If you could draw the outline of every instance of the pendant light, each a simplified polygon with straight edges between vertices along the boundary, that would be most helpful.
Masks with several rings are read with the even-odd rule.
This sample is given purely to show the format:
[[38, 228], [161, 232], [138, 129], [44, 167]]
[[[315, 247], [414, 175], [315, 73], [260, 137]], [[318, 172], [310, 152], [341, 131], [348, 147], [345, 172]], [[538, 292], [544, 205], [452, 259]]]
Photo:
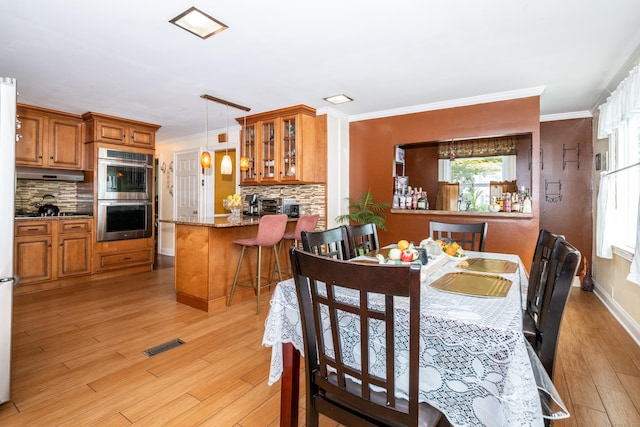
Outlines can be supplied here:
[[222, 159], [221, 164], [220, 170], [222, 175], [232, 175], [232, 164], [231, 159], [228, 153], [229, 126], [229, 107], [227, 104], [227, 119], [226, 128], [227, 126], [226, 133], [226, 143], [225, 154]]
[[[249, 168], [249, 158], [246, 156], [241, 156], [240, 159], [240, 164], [239, 166], [241, 171], [247, 171]], [[246, 135], [246, 113], [245, 113], [242, 133], [244, 140], [245, 143], [247, 138]]]
[[205, 136], [206, 150], [201, 154], [200, 158], [200, 162], [202, 170], [203, 175], [205, 168], [210, 168], [212, 163], [211, 159], [211, 155], [208, 150], [208, 101], [209, 100], [205, 99]]

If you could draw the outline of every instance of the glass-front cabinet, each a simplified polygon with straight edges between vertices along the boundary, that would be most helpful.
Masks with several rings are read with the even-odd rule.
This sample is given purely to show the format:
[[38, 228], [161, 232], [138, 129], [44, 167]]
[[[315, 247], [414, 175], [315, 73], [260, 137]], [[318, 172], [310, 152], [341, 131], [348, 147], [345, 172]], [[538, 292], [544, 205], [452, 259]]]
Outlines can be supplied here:
[[[326, 120], [320, 121], [321, 125], [317, 131], [315, 109], [302, 105], [246, 117], [246, 126], [242, 139], [241, 155], [249, 159], [249, 169], [241, 172], [241, 185], [289, 183], [317, 183], [326, 182], [326, 125]], [[236, 119], [242, 124], [241, 119]]]
[[249, 125], [245, 127], [242, 139], [243, 143], [241, 145], [241, 156], [248, 158], [248, 166], [247, 170], [241, 170], [241, 181], [244, 183], [255, 183], [257, 182], [256, 143], [256, 138], [255, 125]]
[[277, 146], [277, 137], [275, 121], [269, 121], [261, 123], [261, 137], [260, 152], [261, 156], [259, 173], [258, 178], [260, 182], [267, 182], [276, 181], [278, 177], [278, 165], [276, 160]]
[[294, 117], [282, 118], [282, 128], [281, 145], [282, 149], [281, 153], [280, 174], [281, 181], [297, 180], [297, 159], [296, 155], [297, 151], [296, 124], [296, 118]]

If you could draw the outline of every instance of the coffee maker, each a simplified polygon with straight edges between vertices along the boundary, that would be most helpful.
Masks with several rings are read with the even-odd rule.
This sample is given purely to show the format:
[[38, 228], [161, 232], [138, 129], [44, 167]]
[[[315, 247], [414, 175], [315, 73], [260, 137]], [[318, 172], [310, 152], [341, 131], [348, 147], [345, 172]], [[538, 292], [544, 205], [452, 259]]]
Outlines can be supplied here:
[[253, 216], [259, 216], [258, 201], [259, 196], [255, 194], [245, 195], [244, 201], [247, 203], [247, 208], [243, 213], [244, 215]]

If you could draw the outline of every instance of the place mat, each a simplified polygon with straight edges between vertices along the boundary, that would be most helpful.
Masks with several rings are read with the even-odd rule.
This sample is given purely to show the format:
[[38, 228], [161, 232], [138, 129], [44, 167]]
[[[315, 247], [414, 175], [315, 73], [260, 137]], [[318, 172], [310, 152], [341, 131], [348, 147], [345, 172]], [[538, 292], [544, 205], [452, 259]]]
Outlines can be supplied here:
[[460, 272], [454, 273], [447, 273], [429, 285], [436, 289], [447, 292], [466, 294], [475, 296], [490, 297], [506, 297], [510, 289], [512, 282], [500, 276], [479, 274]]
[[505, 274], [511, 274], [516, 272], [518, 268], [518, 264], [510, 261], [497, 259], [479, 258], [469, 258], [459, 263], [457, 267], [462, 269], [481, 272]]

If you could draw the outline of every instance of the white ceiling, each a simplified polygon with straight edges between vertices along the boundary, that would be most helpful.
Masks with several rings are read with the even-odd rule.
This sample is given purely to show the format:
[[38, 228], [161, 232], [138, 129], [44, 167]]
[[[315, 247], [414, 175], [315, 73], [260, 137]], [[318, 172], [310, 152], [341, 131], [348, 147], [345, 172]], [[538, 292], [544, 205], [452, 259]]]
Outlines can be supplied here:
[[[328, 107], [352, 117], [401, 108], [540, 87], [545, 88], [541, 98], [541, 115], [581, 112], [592, 109], [606, 88], [637, 58], [640, 44], [640, 0], [399, 0], [391, 1], [326, 0], [320, 1], [286, 0], [265, 1], [253, 0], [22, 0], [0, 2], [0, 75], [18, 79], [19, 102], [80, 114], [91, 111], [160, 124], [160, 141], [204, 132], [204, 102], [199, 95], [206, 93], [251, 108], [251, 114], [303, 103], [318, 109]], [[227, 30], [203, 41], [167, 21], [193, 5], [229, 26]], [[209, 129], [226, 128], [226, 107], [209, 103]], [[344, 92], [356, 101], [332, 107], [322, 98]], [[231, 125], [243, 112], [233, 109], [229, 112]]]

